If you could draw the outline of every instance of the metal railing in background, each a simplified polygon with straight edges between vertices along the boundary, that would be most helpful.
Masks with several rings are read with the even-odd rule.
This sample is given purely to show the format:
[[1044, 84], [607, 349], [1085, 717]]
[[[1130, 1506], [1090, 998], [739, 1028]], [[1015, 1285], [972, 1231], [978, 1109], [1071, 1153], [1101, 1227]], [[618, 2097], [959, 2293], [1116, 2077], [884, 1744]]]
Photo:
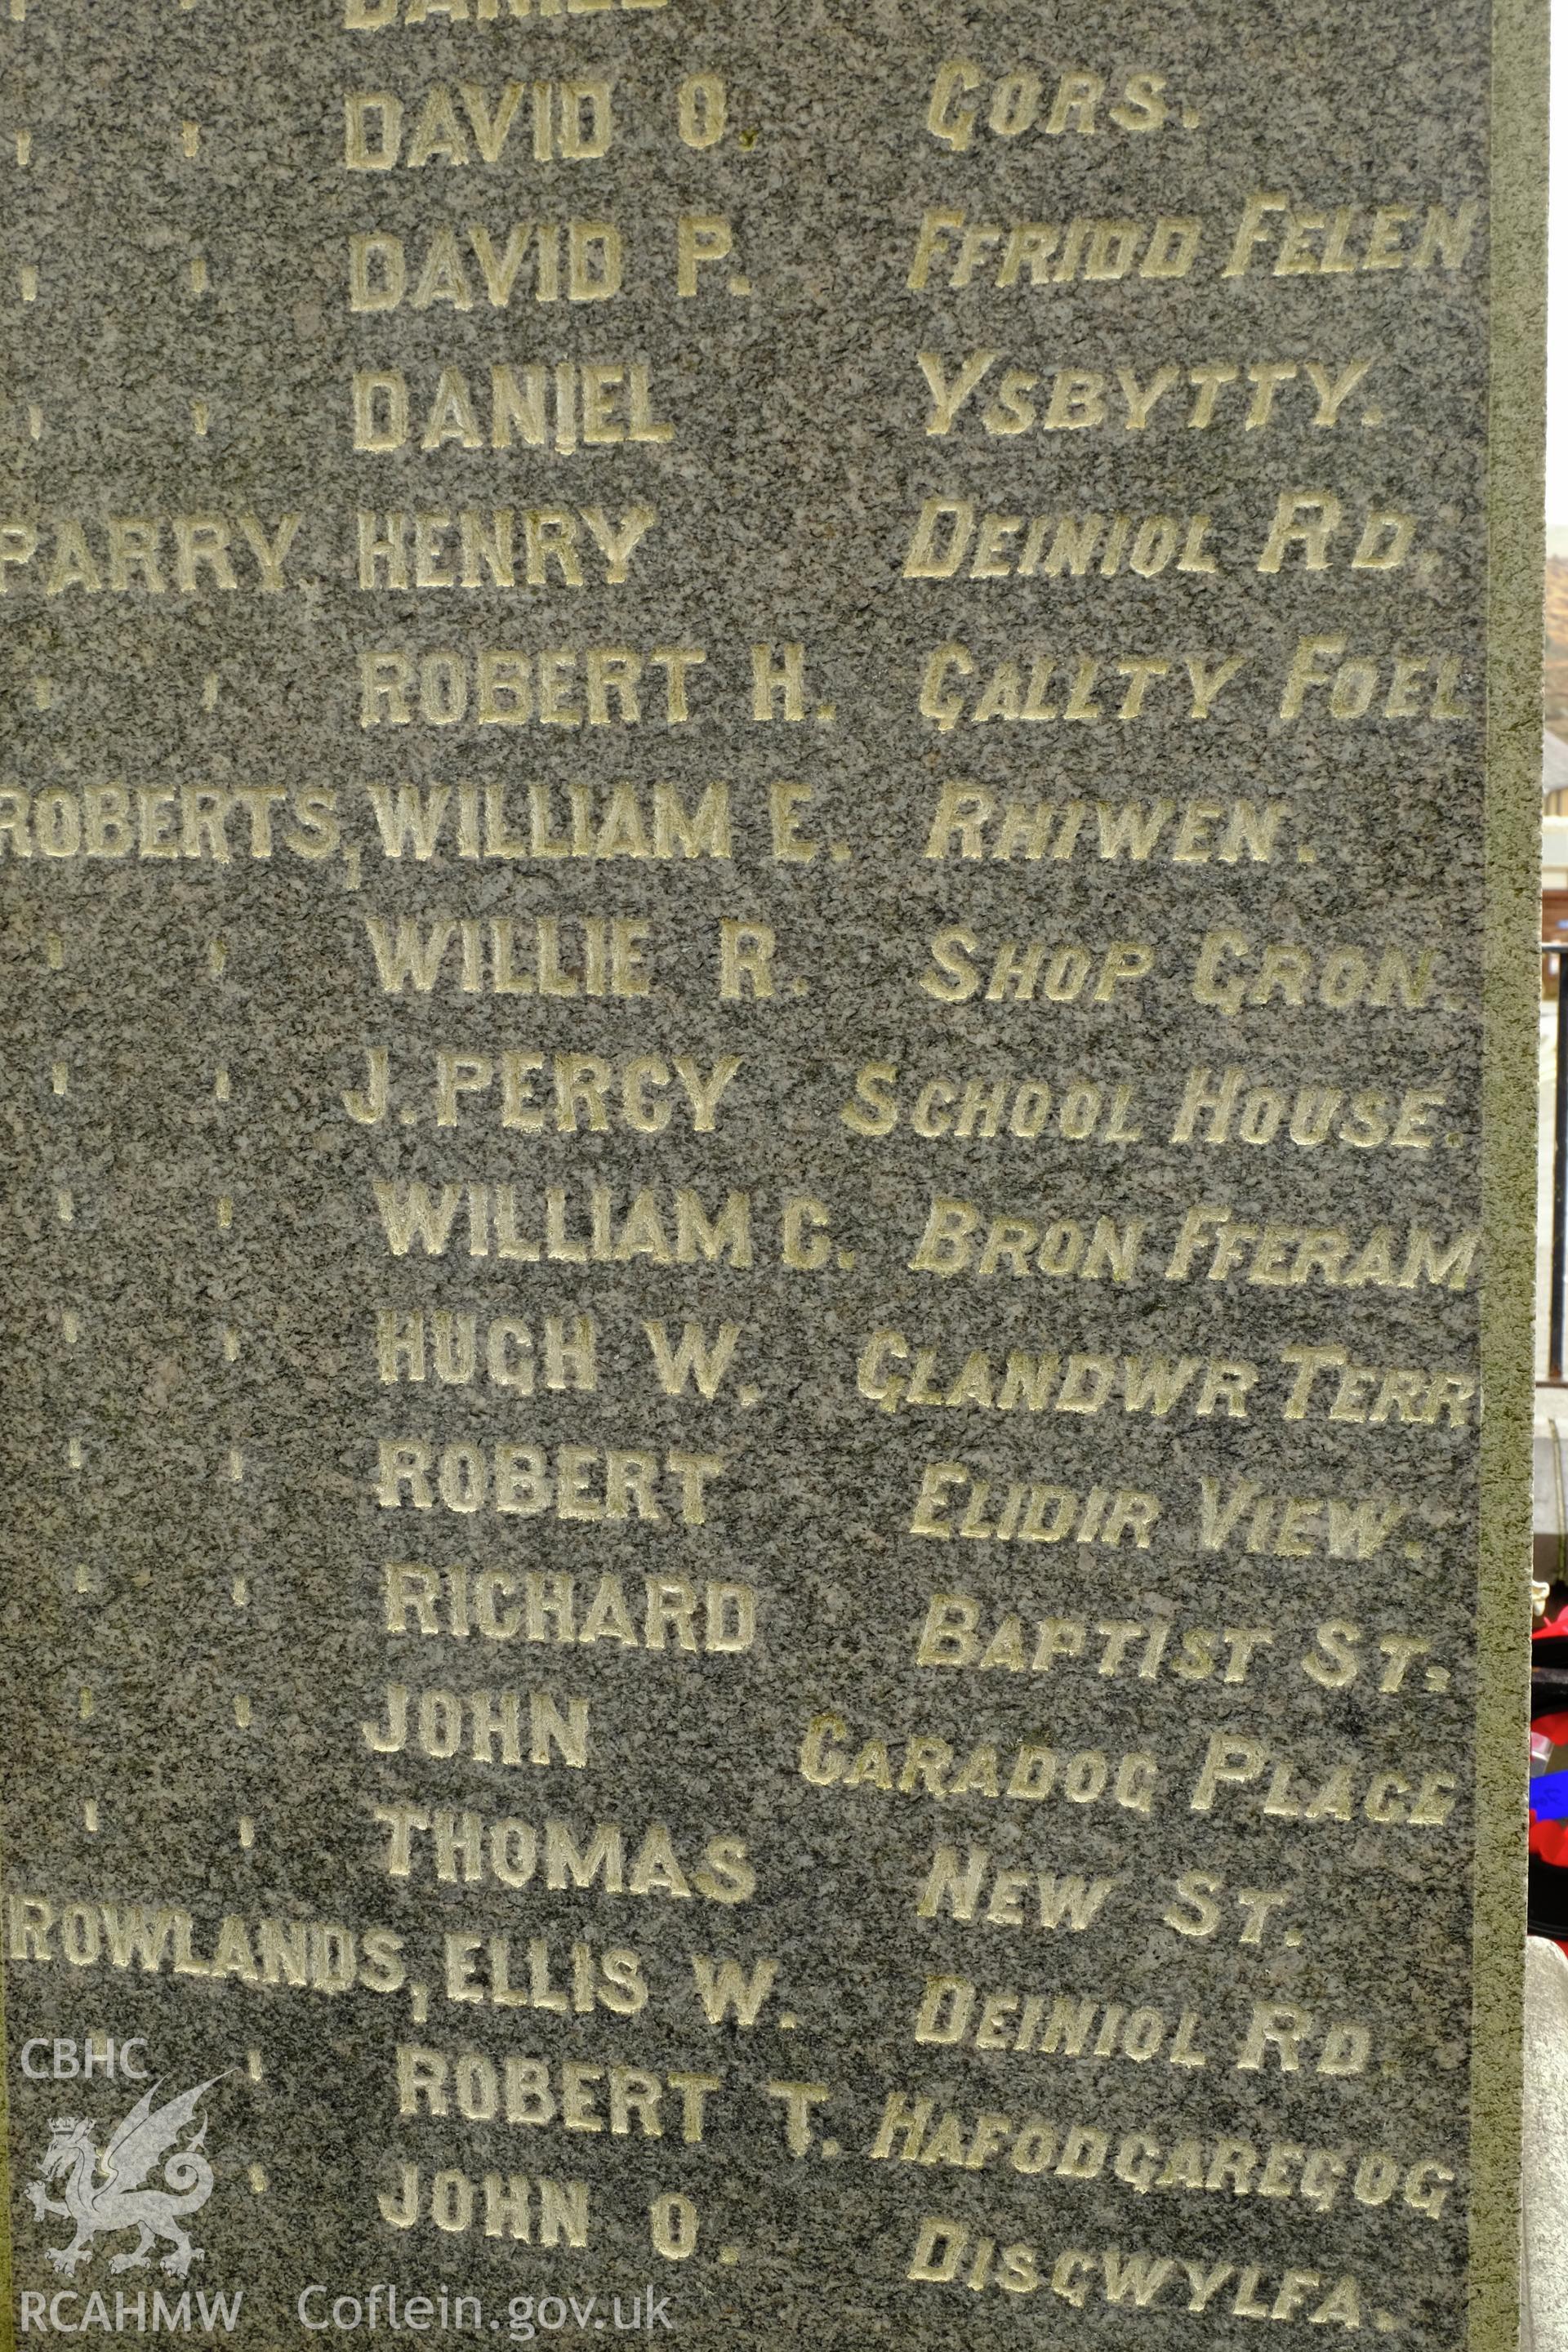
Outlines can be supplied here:
[[1541, 941], [1541, 954], [1556, 958], [1556, 1036], [1552, 1208], [1552, 1253], [1547, 1381], [1563, 1384], [1565, 1287], [1568, 1284], [1568, 940]]

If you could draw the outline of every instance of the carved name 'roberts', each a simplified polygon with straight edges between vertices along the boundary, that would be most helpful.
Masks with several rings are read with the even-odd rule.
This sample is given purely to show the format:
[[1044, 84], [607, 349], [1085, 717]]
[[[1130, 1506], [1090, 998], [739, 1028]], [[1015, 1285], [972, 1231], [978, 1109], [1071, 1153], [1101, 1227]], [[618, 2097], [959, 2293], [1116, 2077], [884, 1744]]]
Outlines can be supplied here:
[[38, 859], [47, 864], [81, 859], [159, 865], [184, 861], [227, 865], [243, 856], [262, 861], [279, 854], [316, 864], [335, 855], [342, 838], [335, 789], [270, 782], [246, 786], [179, 785], [49, 785], [34, 793], [19, 788], [0, 789], [0, 858]]

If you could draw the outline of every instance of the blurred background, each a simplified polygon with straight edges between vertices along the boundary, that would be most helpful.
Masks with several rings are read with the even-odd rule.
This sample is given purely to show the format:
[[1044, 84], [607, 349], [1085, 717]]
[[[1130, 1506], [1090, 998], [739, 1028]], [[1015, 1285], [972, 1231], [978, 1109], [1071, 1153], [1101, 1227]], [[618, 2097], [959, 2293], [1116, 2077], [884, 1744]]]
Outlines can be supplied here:
[[[1552, 0], [1551, 114], [1554, 131], [1550, 199], [1545, 618], [1542, 941], [1568, 940], [1568, 0]], [[1561, 1158], [1556, 1149], [1559, 1127], [1568, 1129], [1568, 1082], [1561, 1107], [1558, 1100], [1559, 957], [1542, 954], [1541, 1103], [1536, 1345], [1537, 1380], [1535, 1509], [1536, 1576], [1568, 1585], [1568, 1389], [1563, 1388], [1564, 1320], [1560, 1290], [1553, 1317], [1553, 1234], [1568, 1226], [1568, 1131]], [[1558, 1244], [1559, 1273], [1568, 1284], [1562, 1242]]]

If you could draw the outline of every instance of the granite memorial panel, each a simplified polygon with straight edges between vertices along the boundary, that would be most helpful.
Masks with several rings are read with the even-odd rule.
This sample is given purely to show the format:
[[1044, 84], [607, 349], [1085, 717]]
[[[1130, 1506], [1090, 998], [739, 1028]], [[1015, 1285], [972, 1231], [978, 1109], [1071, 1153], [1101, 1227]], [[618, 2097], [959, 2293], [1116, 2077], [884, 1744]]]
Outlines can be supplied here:
[[931, 2347], [1511, 2341], [1532, 1104], [1541, 10], [1376, 0], [1149, 6], [570, 0], [12, 0], [0, 34], [0, 950], [5, 1023], [5, 1920], [15, 2324], [19, 2335], [177, 2333], [258, 2347], [381, 2334], [672, 2336], [714, 2351]]

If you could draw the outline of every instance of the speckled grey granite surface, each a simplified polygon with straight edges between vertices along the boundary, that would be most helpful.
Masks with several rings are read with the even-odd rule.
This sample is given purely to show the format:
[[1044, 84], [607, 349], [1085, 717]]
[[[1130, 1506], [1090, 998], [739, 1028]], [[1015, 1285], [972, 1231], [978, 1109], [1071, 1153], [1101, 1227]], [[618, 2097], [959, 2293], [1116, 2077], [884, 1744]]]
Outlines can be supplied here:
[[[642, 2326], [704, 2347], [1247, 2340], [1266, 2316], [1289, 2336], [1459, 2342], [1475, 2173], [1499, 2325], [1508, 2093], [1477, 2106], [1471, 2051], [1477, 1754], [1508, 1799], [1506, 1724], [1476, 1725], [1489, 390], [1529, 411], [1531, 283], [1489, 313], [1492, 26], [1480, 6], [542, 8], [221, 0], [15, 0], [2, 28], [0, 946], [7, 1029], [6, 1890], [14, 2259], [26, 2332], [153, 2326], [153, 2291], [248, 2346], [401, 2323], [568, 2336]], [[1500, 825], [1530, 807], [1529, 711], [1492, 709]], [[1530, 626], [1529, 563], [1492, 549], [1493, 630]], [[1488, 1934], [1508, 1935], [1510, 1856], [1481, 1855]], [[93, 2034], [149, 2072], [71, 2076]], [[1492, 1332], [1511, 1407], [1525, 1348]], [[155, 2077], [147, 2131], [110, 2145]], [[1488, 1215], [1505, 1282], [1519, 1236]]]

